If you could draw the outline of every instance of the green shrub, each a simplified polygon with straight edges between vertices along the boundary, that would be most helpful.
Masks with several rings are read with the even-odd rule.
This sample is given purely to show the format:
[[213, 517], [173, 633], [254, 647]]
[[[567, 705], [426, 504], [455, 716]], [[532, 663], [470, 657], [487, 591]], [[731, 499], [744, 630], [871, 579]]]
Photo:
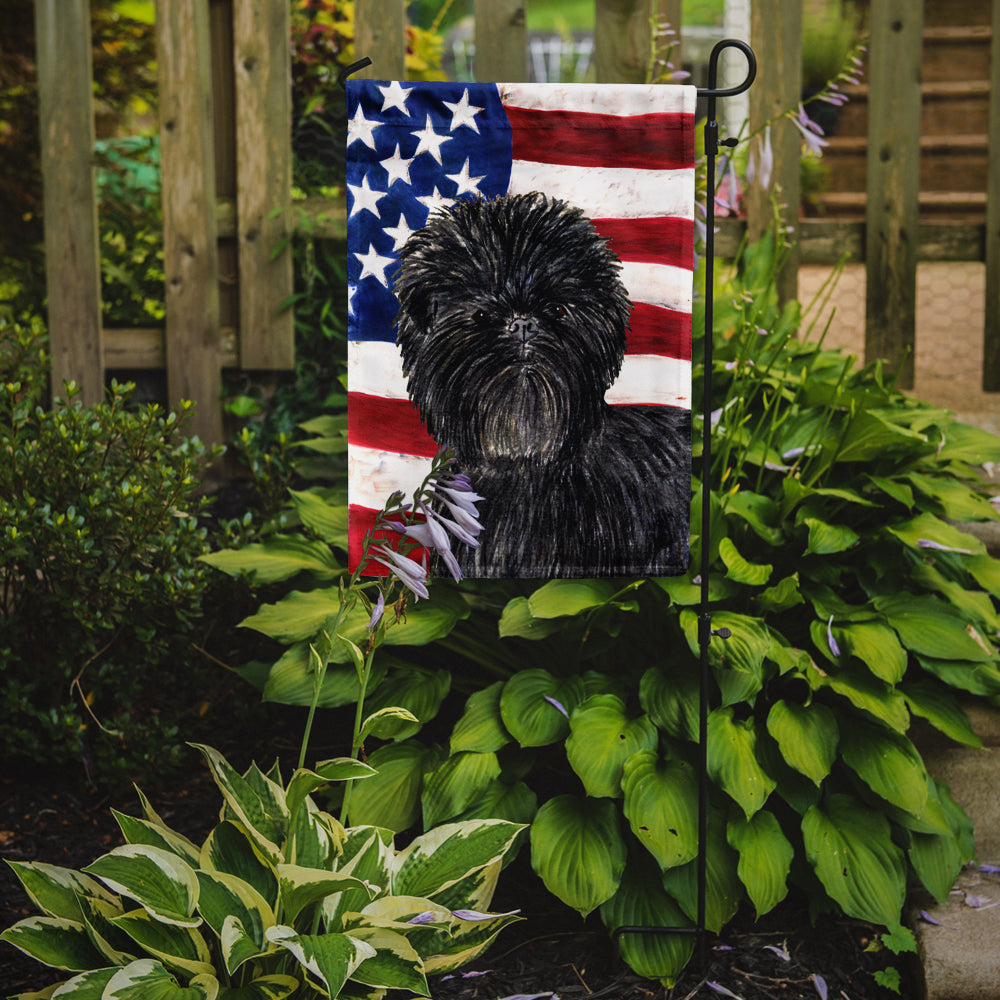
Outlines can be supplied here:
[[157, 681], [165, 686], [191, 662], [185, 639], [196, 625], [207, 574], [197, 559], [207, 548], [205, 531], [197, 521], [204, 502], [192, 499], [208, 455], [204, 446], [184, 433], [188, 404], [178, 414], [165, 414], [156, 406], [129, 408], [130, 386], [113, 385], [104, 403], [83, 407], [72, 384], [50, 410], [42, 408], [45, 368], [40, 325], [0, 324], [0, 588], [0, 670], [3, 674], [0, 737], [5, 757], [60, 763], [83, 758], [90, 768], [118, 769], [145, 756], [175, 752], [176, 736], [166, 716], [157, 714]]
[[[796, 886], [808, 894], [815, 912], [834, 909], [908, 935], [898, 924], [906, 888], [913, 881], [943, 899], [973, 848], [970, 822], [943, 785], [928, 776], [908, 732], [919, 716], [960, 744], [980, 745], [956, 696], [999, 696], [1000, 562], [953, 522], [995, 518], [976, 465], [1000, 459], [1000, 440], [899, 392], [877, 362], [858, 369], [850, 357], [798, 336], [805, 324], [797, 302], [779, 308], [773, 280], [783, 251], [769, 238], [750, 247], [716, 287], [711, 538], [701, 538], [701, 462], [693, 480], [691, 572], [687, 576], [637, 581], [556, 580], [532, 589], [519, 582], [437, 583], [433, 606], [420, 604], [397, 634], [396, 657], [369, 689], [369, 703], [404, 707], [426, 725], [450, 691], [471, 692], [442, 753], [410, 722], [367, 751], [379, 774], [358, 788], [351, 801], [352, 819], [400, 830], [422, 818], [424, 827], [479, 816], [531, 821], [532, 862], [551, 892], [583, 914], [598, 909], [607, 926], [692, 923], [696, 916], [696, 790], [701, 546], [710, 544], [712, 624], [733, 634], [710, 645], [708, 927], [717, 932], [745, 901], [763, 915]], [[307, 644], [335, 593], [343, 545], [344, 511], [320, 506], [321, 494], [293, 495], [309, 543], [287, 530], [245, 551], [228, 569], [255, 567], [262, 581], [289, 580], [290, 592], [245, 622], [289, 645], [279, 663], [249, 672], [272, 700], [302, 704], [311, 692]], [[625, 936], [622, 953], [639, 973], [671, 982], [691, 955], [690, 938]], [[329, 705], [350, 703], [358, 687], [347, 662], [330, 670], [322, 696]], [[695, 455], [700, 456], [701, 362], [695, 353]]]
[[79, 872], [43, 863], [12, 862], [11, 867], [42, 914], [22, 920], [4, 931], [0, 938], [56, 970], [75, 974], [57, 992], [68, 997], [177, 997], [228, 1000], [334, 997], [377, 1000], [393, 988], [428, 997], [427, 974], [453, 970], [477, 957], [517, 913], [487, 913], [503, 860], [522, 828], [502, 821], [452, 824], [396, 849], [390, 830], [359, 826], [347, 829], [313, 802], [311, 794], [329, 783], [370, 778], [373, 769], [352, 758], [339, 758], [296, 770], [286, 786], [276, 766], [265, 774], [255, 765], [241, 775], [215, 750], [201, 746], [225, 803], [221, 819], [200, 847], [167, 826], [140, 793], [144, 819], [114, 813], [127, 841]]

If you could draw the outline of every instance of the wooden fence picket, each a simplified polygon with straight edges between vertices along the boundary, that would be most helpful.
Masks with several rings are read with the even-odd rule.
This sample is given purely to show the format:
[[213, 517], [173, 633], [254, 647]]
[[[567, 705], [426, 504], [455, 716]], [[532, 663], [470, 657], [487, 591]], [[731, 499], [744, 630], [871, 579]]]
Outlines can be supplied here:
[[1000, 391], [1000, 0], [992, 0], [992, 34], [990, 60], [990, 86], [987, 193], [987, 207], [985, 231], [985, 249], [986, 273], [983, 369], [983, 390], [989, 392]]

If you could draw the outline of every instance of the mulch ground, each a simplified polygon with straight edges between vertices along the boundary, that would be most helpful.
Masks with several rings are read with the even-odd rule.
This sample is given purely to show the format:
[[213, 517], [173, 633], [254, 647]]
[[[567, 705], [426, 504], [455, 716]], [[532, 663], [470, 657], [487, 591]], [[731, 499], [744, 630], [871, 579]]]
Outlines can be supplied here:
[[[893, 995], [875, 984], [873, 973], [893, 964], [903, 972], [902, 997], [916, 996], [919, 992], [902, 962], [883, 952], [866, 950], [873, 940], [872, 928], [853, 921], [825, 918], [812, 927], [802, 901], [788, 901], [758, 924], [742, 912], [720, 937], [705, 941], [706, 968], [689, 968], [672, 990], [634, 975], [616, 956], [595, 915], [585, 922], [546, 893], [523, 855], [502, 876], [493, 908], [502, 911], [520, 908], [525, 920], [503, 931], [490, 950], [468, 968], [448, 978], [431, 977], [434, 1000], [499, 1000], [507, 997], [573, 1000], [688, 1000], [731, 996], [754, 1000], [828, 997], [832, 1000], [886, 1000]], [[8, 775], [0, 779], [0, 859], [36, 860], [73, 868], [80, 868], [123, 841], [110, 807], [138, 816], [139, 810], [134, 793], [123, 791], [110, 796], [87, 788], [72, 776]], [[207, 833], [217, 817], [219, 796], [200, 758], [192, 752], [192, 766], [147, 793], [166, 822], [197, 841]], [[0, 996], [41, 988], [61, 978], [8, 945], [0, 943]], [[32, 908], [9, 867], [0, 865], [0, 928], [32, 914]], [[236, 764], [242, 756], [238, 746], [220, 743]]]

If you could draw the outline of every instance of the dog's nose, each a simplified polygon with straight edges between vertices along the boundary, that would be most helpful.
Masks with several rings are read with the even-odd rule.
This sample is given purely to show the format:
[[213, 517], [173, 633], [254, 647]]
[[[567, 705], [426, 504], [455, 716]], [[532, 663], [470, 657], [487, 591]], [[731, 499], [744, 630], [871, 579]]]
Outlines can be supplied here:
[[533, 338], [537, 331], [537, 327], [534, 319], [530, 317], [515, 316], [508, 322], [507, 329], [507, 333], [513, 337], [520, 339], [522, 343], [526, 343]]

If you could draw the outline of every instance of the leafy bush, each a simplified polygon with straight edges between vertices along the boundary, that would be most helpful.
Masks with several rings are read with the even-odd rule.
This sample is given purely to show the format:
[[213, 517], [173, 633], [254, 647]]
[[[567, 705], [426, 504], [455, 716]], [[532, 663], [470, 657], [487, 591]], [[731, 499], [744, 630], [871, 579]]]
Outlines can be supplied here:
[[394, 847], [391, 831], [369, 826], [346, 828], [315, 805], [310, 795], [330, 782], [369, 778], [373, 769], [349, 757], [298, 769], [285, 786], [276, 767], [264, 774], [255, 764], [241, 776], [216, 750], [201, 746], [225, 803], [220, 820], [200, 847], [166, 825], [140, 793], [144, 819], [114, 813], [127, 841], [79, 872], [46, 864], [13, 862], [11, 866], [42, 915], [24, 919], [2, 933], [1, 938], [52, 968], [78, 974], [59, 987], [59, 996], [97, 997], [184, 996], [230, 1000], [295, 997], [380, 997], [395, 987], [429, 997], [426, 974], [450, 971], [474, 959], [517, 914], [487, 912], [503, 859], [522, 828], [502, 821], [450, 824], [414, 840], [403, 850]]
[[141, 691], [155, 698], [154, 676], [163, 681], [191, 664], [186, 641], [196, 624], [208, 575], [196, 558], [207, 549], [205, 531], [197, 521], [205, 502], [194, 500], [198, 474], [209, 457], [204, 446], [184, 433], [188, 404], [176, 416], [153, 406], [129, 409], [130, 386], [113, 385], [105, 403], [83, 407], [75, 387], [67, 385], [67, 398], [47, 410], [38, 405], [45, 392], [45, 356], [40, 353], [41, 325], [0, 324], [0, 447], [5, 459], [0, 465], [0, 670], [4, 673], [0, 734], [6, 758], [57, 763], [81, 759], [106, 773], [152, 754], [175, 752], [176, 732], [147, 703], [142, 719], [133, 716], [133, 701]]
[[[798, 303], [779, 308], [773, 281], [782, 251], [769, 238], [744, 250], [738, 266], [716, 287], [715, 335], [711, 538], [701, 538], [702, 484], [697, 469], [692, 508], [692, 567], [709, 544], [712, 624], [733, 634], [710, 643], [708, 927], [717, 932], [746, 900], [763, 915], [795, 886], [807, 892], [815, 912], [833, 908], [908, 936], [898, 924], [907, 884], [918, 881], [942, 900], [973, 851], [970, 822], [942, 785], [929, 777], [907, 731], [917, 715], [963, 745], [979, 745], [955, 694], [999, 696], [1000, 562], [953, 522], [995, 518], [975, 465], [1000, 459], [1000, 441], [896, 390], [878, 362], [859, 369], [849, 357], [796, 337], [804, 321]], [[398, 658], [369, 689], [369, 703], [402, 706], [426, 725], [452, 687], [472, 691], [443, 751], [418, 739], [419, 724], [402, 725], [367, 758], [380, 772], [355, 790], [350, 818], [395, 829], [487, 816], [531, 823], [532, 863], [552, 893], [583, 914], [598, 910], [609, 929], [636, 924], [685, 925], [696, 919], [697, 798], [700, 582], [689, 576], [635, 581], [556, 580], [530, 591], [516, 583], [438, 584], [434, 607], [418, 605], [396, 635]], [[342, 561], [344, 514], [318, 493], [292, 495], [309, 541], [288, 531], [231, 558], [267, 581], [289, 580], [290, 593], [244, 622], [289, 645], [278, 664], [251, 670], [269, 699], [302, 704], [312, 692], [307, 643], [333, 599]], [[638, 973], [671, 982], [691, 955], [690, 937], [625, 936], [622, 953]], [[348, 704], [355, 695], [354, 670], [346, 663], [326, 676], [326, 704]], [[700, 454], [700, 372], [695, 357], [695, 454]], [[422, 656], [404, 646], [430, 642]]]

